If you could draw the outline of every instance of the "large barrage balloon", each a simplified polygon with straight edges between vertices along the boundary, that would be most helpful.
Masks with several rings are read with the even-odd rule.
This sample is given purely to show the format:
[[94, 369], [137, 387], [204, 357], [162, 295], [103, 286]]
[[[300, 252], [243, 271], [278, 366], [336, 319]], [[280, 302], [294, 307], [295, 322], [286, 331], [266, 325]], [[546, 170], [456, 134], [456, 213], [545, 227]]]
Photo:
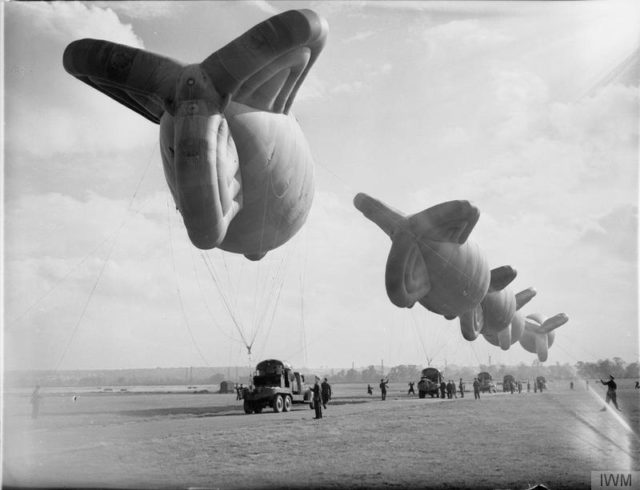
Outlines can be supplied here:
[[548, 349], [552, 346], [555, 336], [555, 329], [565, 324], [568, 320], [568, 316], [564, 313], [560, 313], [548, 319], [540, 314], [534, 313], [525, 317], [525, 328], [519, 340], [523, 348], [532, 353], [536, 353], [540, 362], [546, 361], [548, 356]]
[[430, 311], [451, 319], [475, 307], [484, 297], [489, 287], [490, 273], [487, 261], [478, 246], [467, 239], [479, 217], [479, 210], [467, 201], [451, 201], [440, 204], [413, 215], [406, 216], [362, 192], [354, 197], [354, 205], [369, 219], [379, 226], [392, 240], [391, 250], [387, 259], [385, 282], [388, 296], [392, 303], [400, 307], [412, 307], [417, 301]]
[[520, 339], [525, 327], [525, 321], [523, 316], [519, 310], [537, 294], [534, 288], [528, 288], [514, 295], [508, 288], [504, 288], [504, 295], [511, 297], [515, 304], [515, 310], [506, 327], [501, 329], [497, 323], [493, 324], [486, 324], [481, 332], [485, 339], [493, 345], [498, 346], [503, 350], [507, 350], [516, 342]]
[[192, 243], [200, 249], [219, 248], [257, 260], [292, 237], [305, 222], [314, 194], [312, 155], [302, 131], [290, 111], [295, 95], [324, 45], [328, 30], [326, 21], [310, 10], [291, 10], [275, 16], [259, 24], [197, 64], [184, 64], [150, 52], [101, 40], [85, 39], [72, 42], [64, 51], [63, 64], [68, 72], [160, 126], [160, 145], [165, 177]]

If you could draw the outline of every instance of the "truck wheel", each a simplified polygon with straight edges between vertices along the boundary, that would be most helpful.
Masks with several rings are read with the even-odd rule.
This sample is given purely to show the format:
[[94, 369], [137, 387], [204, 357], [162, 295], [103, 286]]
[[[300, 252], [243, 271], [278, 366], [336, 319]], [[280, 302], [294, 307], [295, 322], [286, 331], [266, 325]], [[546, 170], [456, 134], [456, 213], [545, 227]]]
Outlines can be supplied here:
[[245, 400], [243, 405], [245, 414], [251, 414], [252, 412], [252, 408], [250, 402], [249, 402], [246, 400]]
[[273, 408], [274, 412], [279, 413], [283, 411], [284, 405], [283, 399], [281, 395], [276, 395], [273, 401]]
[[284, 397], [284, 403], [283, 410], [284, 412], [288, 412], [291, 410], [292, 402], [291, 397], [287, 395], [287, 396]]
[[254, 411], [256, 414], [260, 414], [261, 413], [263, 408], [261, 407], [256, 407], [254, 410]]
[[425, 399], [425, 392], [421, 391], [419, 391], [419, 398], [423, 399], [424, 397]]

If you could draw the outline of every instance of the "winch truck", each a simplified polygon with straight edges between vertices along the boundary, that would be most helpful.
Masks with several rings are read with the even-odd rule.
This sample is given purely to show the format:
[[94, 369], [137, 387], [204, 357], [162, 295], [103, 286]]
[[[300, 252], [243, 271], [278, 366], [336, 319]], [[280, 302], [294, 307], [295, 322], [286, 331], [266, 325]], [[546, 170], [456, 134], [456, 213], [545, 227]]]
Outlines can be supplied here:
[[311, 388], [305, 383], [304, 375], [294, 370], [288, 362], [272, 359], [258, 362], [253, 378], [253, 388], [245, 388], [243, 394], [245, 414], [261, 413], [264, 408], [271, 407], [277, 413], [290, 411], [293, 403], [307, 403], [313, 407]]

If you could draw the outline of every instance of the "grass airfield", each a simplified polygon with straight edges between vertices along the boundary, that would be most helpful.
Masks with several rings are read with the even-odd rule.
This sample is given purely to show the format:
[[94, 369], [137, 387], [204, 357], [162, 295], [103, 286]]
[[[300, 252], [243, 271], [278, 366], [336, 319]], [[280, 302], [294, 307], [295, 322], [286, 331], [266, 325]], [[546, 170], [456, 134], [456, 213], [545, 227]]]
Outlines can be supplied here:
[[314, 411], [305, 405], [295, 405], [292, 412], [245, 415], [234, 394], [100, 392], [80, 394], [74, 403], [71, 393], [46, 393], [38, 419], [32, 420], [28, 393], [4, 394], [3, 487], [212, 488], [476, 488], [524, 489], [542, 482], [550, 488], [590, 488], [592, 471], [621, 471], [640, 470], [640, 391], [633, 388], [634, 380], [619, 380], [618, 399], [622, 412], [602, 411], [605, 388], [593, 380], [589, 391], [582, 381], [571, 391], [567, 383], [551, 383], [545, 393], [485, 394], [477, 401], [470, 392], [454, 400], [408, 398], [406, 384], [392, 384], [386, 401], [381, 401], [377, 389], [373, 396], [366, 395], [366, 384], [334, 385], [334, 397], [322, 420], [314, 420]]

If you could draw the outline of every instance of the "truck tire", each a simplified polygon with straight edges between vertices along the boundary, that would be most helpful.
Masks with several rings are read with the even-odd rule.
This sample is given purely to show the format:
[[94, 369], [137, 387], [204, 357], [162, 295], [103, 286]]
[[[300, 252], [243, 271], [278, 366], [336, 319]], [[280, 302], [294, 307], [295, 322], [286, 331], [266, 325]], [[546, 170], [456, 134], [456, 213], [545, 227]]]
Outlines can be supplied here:
[[283, 410], [284, 406], [284, 402], [282, 396], [278, 395], [276, 395], [273, 401], [273, 411], [276, 413], [281, 413]]
[[256, 414], [260, 414], [261, 413], [263, 408], [260, 406], [261, 407], [256, 407], [254, 410], [254, 411]]
[[291, 409], [292, 404], [292, 400], [290, 396], [286, 395], [285, 397], [284, 395], [284, 402], [283, 411], [285, 412], [289, 412]]
[[422, 391], [419, 391], [419, 398], [423, 399], [424, 398], [425, 398], [426, 393]]
[[245, 414], [251, 414], [253, 410], [252, 411], [251, 403], [246, 400], [245, 399], [243, 406]]

